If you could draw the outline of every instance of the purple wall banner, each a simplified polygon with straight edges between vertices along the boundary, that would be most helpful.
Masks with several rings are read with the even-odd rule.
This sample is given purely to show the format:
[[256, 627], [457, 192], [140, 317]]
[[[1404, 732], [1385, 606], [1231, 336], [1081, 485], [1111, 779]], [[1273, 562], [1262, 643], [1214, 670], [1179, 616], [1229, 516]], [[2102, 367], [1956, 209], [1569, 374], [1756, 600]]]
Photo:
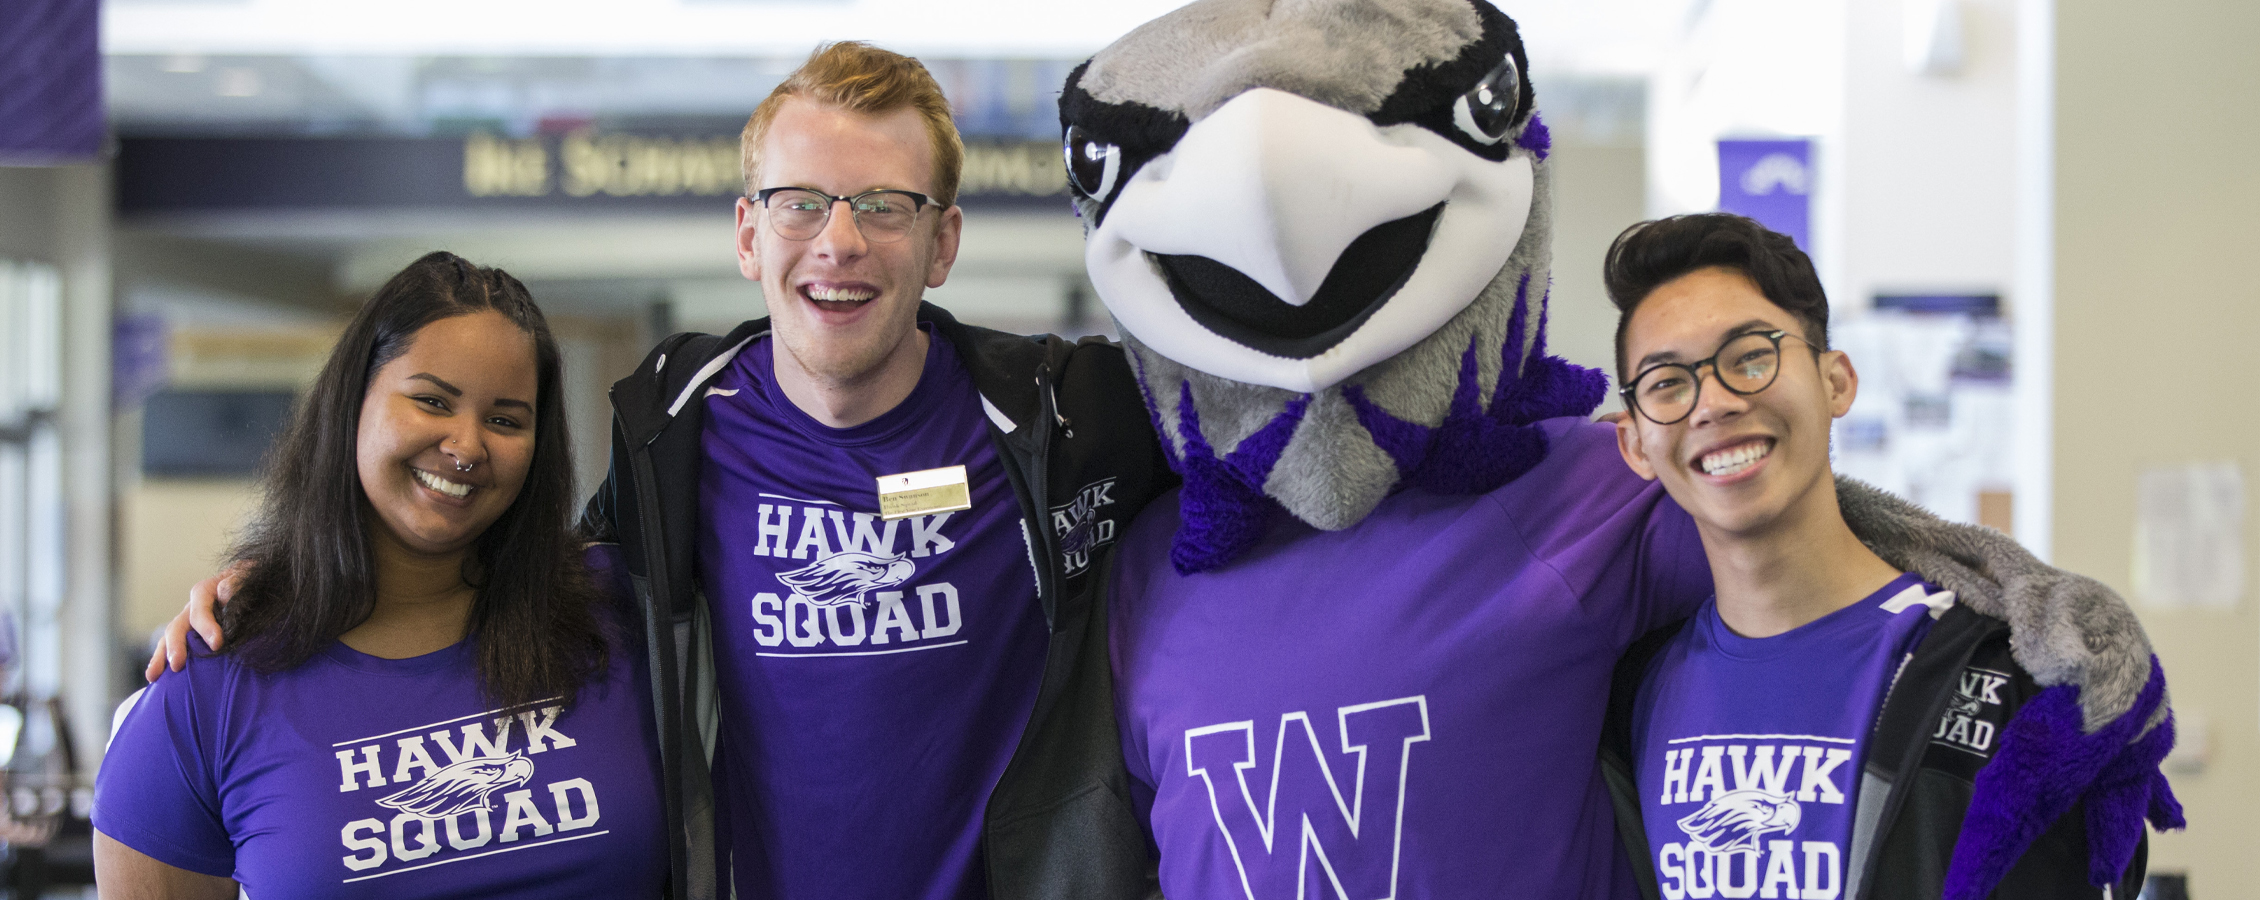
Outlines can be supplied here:
[[1801, 250], [1811, 253], [1810, 234], [1811, 194], [1817, 184], [1812, 165], [1812, 140], [1805, 138], [1752, 140], [1719, 139], [1720, 210], [1750, 217], [1770, 229], [1791, 236]]
[[0, 3], [0, 164], [39, 165], [91, 161], [102, 153], [106, 130], [98, 33], [100, 0], [5, 0]]
[[155, 312], [120, 316], [113, 321], [113, 405], [118, 412], [136, 408], [167, 385], [170, 379], [170, 327], [165, 317]]

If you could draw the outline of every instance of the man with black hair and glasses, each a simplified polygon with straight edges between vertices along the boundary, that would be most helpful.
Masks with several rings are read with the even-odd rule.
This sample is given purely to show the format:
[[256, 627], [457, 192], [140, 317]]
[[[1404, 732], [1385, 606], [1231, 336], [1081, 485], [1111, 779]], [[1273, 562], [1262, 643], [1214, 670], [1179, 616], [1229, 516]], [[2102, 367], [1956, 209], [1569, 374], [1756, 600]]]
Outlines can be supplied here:
[[[2152, 789], [2151, 822], [2178, 828], [2181, 816], [2155, 765], [2171, 742], [2170, 723], [2157, 723], [2126, 758], [2103, 761], [2137, 733], [2084, 734], [2060, 687], [2044, 691], [2010, 656], [2007, 625], [1956, 602], [1955, 594], [1883, 560], [1847, 528], [1829, 461], [1830, 422], [1852, 408], [1859, 380], [1851, 359], [1827, 346], [1828, 304], [1809, 260], [1789, 239], [1740, 216], [1706, 213], [1634, 225], [1610, 249], [1605, 282], [1621, 313], [1616, 358], [1627, 414], [1616, 425], [1623, 460], [1644, 479], [1658, 480], [1695, 521], [1716, 591], [1688, 622], [1660, 630], [1635, 645], [1620, 667], [1605, 759], [1618, 769], [1619, 813], [1636, 810], [1644, 829], [1625, 829], [1627, 852], [1666, 900], [1718, 897], [2134, 897], [2143, 879], [2142, 849], [2108, 859], [2105, 837], [2142, 824], [2084, 815], [2091, 790]], [[2121, 730], [2149, 724], [2151, 695]]]

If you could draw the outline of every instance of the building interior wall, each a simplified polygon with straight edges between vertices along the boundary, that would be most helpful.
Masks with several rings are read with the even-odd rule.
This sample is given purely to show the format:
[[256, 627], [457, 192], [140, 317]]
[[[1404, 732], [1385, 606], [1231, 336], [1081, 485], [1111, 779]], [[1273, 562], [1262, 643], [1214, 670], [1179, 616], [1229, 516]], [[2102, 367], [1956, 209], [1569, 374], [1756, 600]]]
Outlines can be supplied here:
[[[2245, 397], [2255, 336], [2260, 336], [2260, 285], [2250, 275], [2251, 248], [2259, 239], [2260, 179], [2249, 153], [2260, 133], [2260, 57], [2250, 49], [2260, 30], [2260, 4], [2190, 0], [2132, 4], [2092, 0], [2056, 0], [2055, 200], [2054, 553], [2057, 564], [2097, 577], [2130, 596], [2137, 474], [2146, 466], [2233, 460], [2246, 472], [2245, 509], [2253, 509], [2250, 484], [2260, 469], [2260, 421], [2235, 402]], [[2260, 612], [2249, 567], [2260, 555], [2260, 535], [2248, 518], [2245, 532], [2246, 590], [2233, 609], [2166, 609], [2137, 604], [2171, 682], [2184, 740], [2203, 753], [2202, 769], [2168, 772], [2191, 821], [2187, 832], [2154, 839], [2152, 870], [2188, 872], [2191, 896], [2212, 900], [2260, 897], [2260, 653]]]
[[[1617, 312], [1604, 290], [1602, 274], [1607, 249], [1621, 231], [1645, 217], [1645, 153], [1639, 146], [1610, 143], [1574, 144], [1560, 144], [1554, 155], [1555, 214], [1553, 288], [1549, 306], [1548, 341], [1553, 353], [1575, 363], [1604, 370], [1615, 384], [1614, 341]], [[1616, 409], [1622, 405], [1612, 390], [1604, 402], [1605, 408]]]
[[[113, 552], [115, 505], [111, 474], [110, 359], [113, 283], [110, 176], [107, 165], [87, 164], [44, 167], [0, 168], [0, 257], [51, 265], [58, 272], [62, 289], [61, 390], [54, 421], [60, 444], [63, 566], [60, 586], [52, 596], [32, 596], [17, 627], [23, 653], [11, 662], [22, 670], [21, 688], [35, 700], [60, 697], [84, 774], [99, 757], [119, 674], [113, 620], [115, 571]], [[24, 750], [38, 754], [51, 747], [55, 730], [38, 725], [37, 716], [25, 735]]]
[[1847, 13], [1843, 131], [1835, 156], [1841, 208], [1833, 230], [1838, 239], [1836, 280], [1829, 285], [1836, 314], [1857, 314], [1868, 308], [1877, 293], [2005, 293], [2013, 274], [2017, 79], [2016, 0], [1971, 0], [1961, 3], [1960, 66], [1932, 74], [1912, 71], [1905, 61], [1904, 8], [1914, 1], [1849, 3]]
[[49, 216], [54, 206], [54, 170], [46, 168], [12, 167], [0, 166], [0, 255], [12, 258], [50, 260], [53, 255], [53, 233]]

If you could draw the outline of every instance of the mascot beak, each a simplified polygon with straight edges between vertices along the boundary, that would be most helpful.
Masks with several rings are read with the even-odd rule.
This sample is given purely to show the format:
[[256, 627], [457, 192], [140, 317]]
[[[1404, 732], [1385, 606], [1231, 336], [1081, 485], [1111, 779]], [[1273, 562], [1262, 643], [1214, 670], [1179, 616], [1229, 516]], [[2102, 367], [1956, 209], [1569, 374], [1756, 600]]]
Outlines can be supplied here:
[[1350, 243], [1376, 225], [1415, 215], [1443, 201], [1458, 179], [1452, 167], [1421, 149], [1396, 143], [1364, 117], [1275, 89], [1262, 88], [1240, 94], [1191, 127], [1170, 154], [1140, 169], [1110, 213], [1124, 239], [1149, 253], [1206, 257], [1239, 271], [1289, 306], [1306, 306]]
[[1426, 339], [1484, 293], [1519, 243], [1534, 197], [1534, 164], [1528, 153], [1486, 160], [1419, 124], [1378, 125], [1363, 116], [1276, 88], [1245, 90], [1190, 126], [1169, 150], [1138, 167], [1088, 237], [1085, 262], [1102, 299], [1127, 335], [1163, 356], [1220, 378], [1305, 393], [1326, 390]]

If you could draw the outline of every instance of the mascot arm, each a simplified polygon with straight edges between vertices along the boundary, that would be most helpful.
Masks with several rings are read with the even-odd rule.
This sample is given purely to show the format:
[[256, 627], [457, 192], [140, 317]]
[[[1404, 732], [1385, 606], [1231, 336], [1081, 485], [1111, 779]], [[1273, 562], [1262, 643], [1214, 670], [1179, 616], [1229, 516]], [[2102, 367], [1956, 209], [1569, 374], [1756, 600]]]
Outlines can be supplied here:
[[1857, 536], [1886, 561], [1951, 591], [1973, 610], [2008, 622], [2012, 655], [2044, 690], [2015, 714], [2006, 728], [1995, 761], [1981, 771], [1944, 888], [1948, 900], [1985, 897], [2047, 823], [2085, 799], [2091, 883], [2102, 885], [2115, 881], [2133, 856], [2145, 819], [2158, 828], [2182, 828], [2184, 816], [2158, 766], [2174, 740], [2163, 674], [2137, 618], [2117, 593], [2095, 580], [2046, 565], [1998, 530], [1948, 522], [1872, 486], [1840, 476], [1837, 491], [1845, 519]]
[[2094, 732], [2130, 711], [2152, 676], [2150, 643], [2132, 611], [2114, 591], [2096, 580], [2045, 565], [2005, 534], [1989, 528], [1947, 522], [1906, 501], [1853, 479], [1838, 477], [1838, 496], [1845, 519], [1859, 538], [1894, 567], [1917, 573], [1953, 593], [1973, 610], [2009, 623], [2013, 656], [2041, 686], [2071, 685], [2079, 689], [2084, 731]]
[[1641, 537], [1639, 556], [1642, 565], [1636, 577], [1634, 621], [1629, 631], [1621, 635], [1621, 648], [1658, 628], [1677, 625], [1695, 615], [1715, 591], [1708, 556], [1692, 518], [1673, 501], [1658, 502]]

